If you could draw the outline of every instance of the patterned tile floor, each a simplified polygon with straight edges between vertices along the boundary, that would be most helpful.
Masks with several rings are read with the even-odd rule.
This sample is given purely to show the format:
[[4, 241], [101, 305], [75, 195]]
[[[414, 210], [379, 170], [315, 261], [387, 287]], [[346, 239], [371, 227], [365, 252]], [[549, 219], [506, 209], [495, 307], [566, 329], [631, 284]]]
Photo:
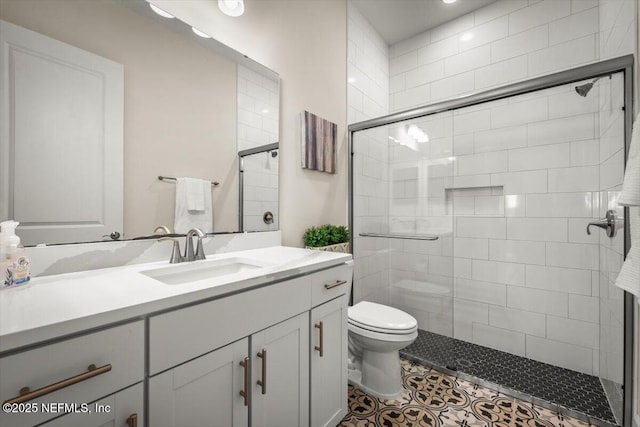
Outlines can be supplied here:
[[476, 427], [585, 427], [589, 424], [513, 398], [466, 381], [446, 375], [416, 363], [401, 358], [404, 392], [399, 398], [391, 400], [382, 400], [371, 396], [349, 384], [349, 412], [338, 426], [379, 427], [438, 427], [443, 426]]
[[477, 378], [491, 384], [500, 386], [499, 390], [508, 390], [516, 392], [515, 396], [521, 398], [525, 395], [536, 399], [566, 408], [575, 416], [595, 421], [600, 420], [607, 424], [616, 424], [615, 418], [598, 377], [585, 374], [460, 340], [422, 330], [419, 330], [419, 335], [415, 342], [401, 351], [403, 357], [443, 371], [456, 371], [466, 379]]

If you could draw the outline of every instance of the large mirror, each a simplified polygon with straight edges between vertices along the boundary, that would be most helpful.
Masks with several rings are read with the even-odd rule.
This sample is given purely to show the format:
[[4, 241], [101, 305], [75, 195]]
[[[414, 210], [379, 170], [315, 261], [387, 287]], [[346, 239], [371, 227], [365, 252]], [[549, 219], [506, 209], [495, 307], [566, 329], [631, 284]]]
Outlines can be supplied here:
[[[18, 232], [25, 245], [131, 239], [154, 234], [156, 227], [163, 225], [173, 231], [176, 210], [176, 182], [170, 178], [187, 177], [211, 180], [212, 232], [252, 231], [277, 228], [277, 220], [268, 227], [251, 227], [252, 221], [241, 223], [240, 152], [278, 144], [279, 80], [277, 74], [216, 41], [196, 35], [190, 27], [174, 18], [164, 18], [153, 12], [145, 0], [1, 0], [0, 18], [3, 22], [1, 43], [3, 68], [0, 143], [0, 220], [13, 219], [21, 222]], [[44, 47], [39, 50], [13, 43], [14, 32], [26, 29], [27, 38], [47, 37]], [[277, 174], [269, 183], [269, 193], [276, 196], [274, 203], [277, 217]], [[270, 157], [269, 169], [277, 171], [277, 158]]]

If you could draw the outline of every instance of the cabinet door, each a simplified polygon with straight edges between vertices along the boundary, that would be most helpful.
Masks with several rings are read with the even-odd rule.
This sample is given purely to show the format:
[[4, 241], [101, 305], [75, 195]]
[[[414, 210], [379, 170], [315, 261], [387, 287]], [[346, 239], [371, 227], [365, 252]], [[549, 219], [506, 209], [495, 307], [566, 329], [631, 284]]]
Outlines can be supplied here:
[[347, 392], [347, 308], [347, 296], [344, 295], [314, 308], [311, 313], [311, 426], [315, 427], [328, 425], [333, 426], [337, 425], [347, 412], [348, 397]]
[[143, 394], [143, 383], [138, 384], [89, 404], [85, 407], [89, 412], [85, 413], [81, 412], [75, 413], [71, 413], [41, 425], [47, 427], [119, 427], [123, 426], [132, 427], [140, 427], [144, 426], [143, 412], [144, 403]]
[[245, 338], [150, 378], [149, 383], [149, 425], [156, 427], [184, 427], [188, 426], [235, 427], [248, 426], [248, 408], [240, 392], [244, 390], [245, 379], [249, 374], [240, 363], [247, 357], [248, 339]]
[[308, 425], [309, 415], [309, 354], [308, 350], [309, 338], [309, 314], [306, 312], [266, 329], [251, 336], [252, 372], [251, 418], [252, 427], [291, 427]]

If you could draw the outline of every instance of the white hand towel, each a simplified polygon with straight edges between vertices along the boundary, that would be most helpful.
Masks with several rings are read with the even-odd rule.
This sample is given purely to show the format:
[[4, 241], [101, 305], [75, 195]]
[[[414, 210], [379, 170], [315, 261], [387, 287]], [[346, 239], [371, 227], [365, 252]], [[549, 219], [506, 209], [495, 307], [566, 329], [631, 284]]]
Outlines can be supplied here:
[[[200, 228], [203, 232], [208, 233], [213, 232], [213, 214], [211, 196], [211, 183], [208, 181], [193, 179], [193, 181], [199, 181], [199, 186], [193, 185], [194, 190], [199, 187], [202, 199], [201, 210], [194, 210], [190, 209], [189, 200], [189, 191], [191, 186], [188, 183], [191, 179], [181, 178], [177, 178], [176, 187], [175, 215], [174, 224], [174, 229], [176, 233], [184, 234], [189, 230], [193, 228]], [[198, 191], [193, 191], [193, 207], [198, 207]]]
[[625, 171], [622, 190], [617, 203], [624, 206], [629, 206], [629, 214], [631, 246], [620, 272], [616, 280], [615, 285], [633, 294], [637, 297], [640, 297], [640, 207], [640, 164], [640, 116], [639, 114], [634, 123], [628, 159]]
[[[207, 191], [210, 191], [211, 186], [210, 182], [195, 178], [179, 178], [184, 181], [186, 191], [187, 209], [190, 211], [194, 211], [201, 212], [205, 210], [205, 195]], [[204, 187], [208, 184], [209, 188]]]
[[628, 159], [625, 171], [622, 190], [617, 203], [624, 206], [640, 206], [640, 113], [634, 123]]
[[631, 247], [615, 283], [616, 286], [633, 294], [637, 297], [640, 297], [640, 207], [630, 207], [629, 211], [630, 219]]

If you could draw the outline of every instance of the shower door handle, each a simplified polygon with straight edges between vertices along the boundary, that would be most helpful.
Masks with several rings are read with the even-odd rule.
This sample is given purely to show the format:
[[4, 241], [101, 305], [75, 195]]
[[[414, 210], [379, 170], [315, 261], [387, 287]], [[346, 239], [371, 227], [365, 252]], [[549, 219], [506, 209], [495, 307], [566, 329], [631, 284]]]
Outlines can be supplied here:
[[590, 222], [587, 226], [586, 231], [588, 235], [591, 235], [590, 228], [591, 226], [595, 226], [606, 230], [606, 235], [611, 238], [615, 237], [619, 229], [623, 227], [624, 223], [623, 218], [618, 218], [617, 214], [615, 210], [607, 210], [606, 217], [596, 221]]

